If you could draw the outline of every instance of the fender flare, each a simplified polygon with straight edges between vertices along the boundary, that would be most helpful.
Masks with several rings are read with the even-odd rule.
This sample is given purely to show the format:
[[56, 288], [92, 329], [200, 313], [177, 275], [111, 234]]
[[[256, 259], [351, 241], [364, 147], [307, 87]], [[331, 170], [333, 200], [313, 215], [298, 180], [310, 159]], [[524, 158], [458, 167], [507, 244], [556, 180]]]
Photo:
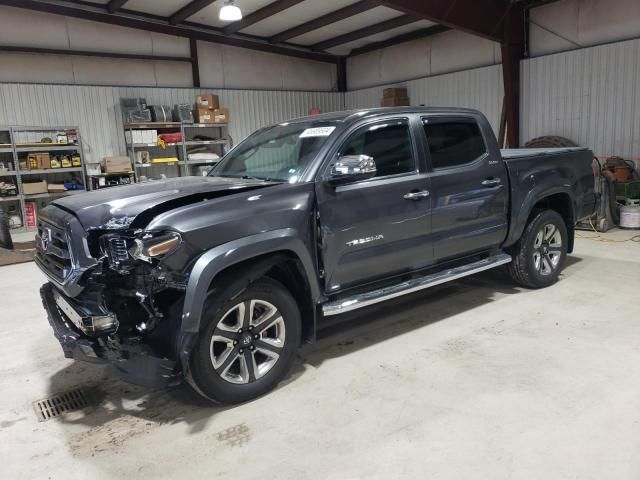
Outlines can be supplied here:
[[[504, 245], [507, 247], [514, 245], [520, 239], [535, 205], [542, 200], [552, 195], [563, 194], [567, 195], [569, 199], [571, 211], [571, 216], [575, 221], [575, 206], [572, 198], [570, 189], [561, 187], [546, 189], [548, 190], [531, 191], [523, 203], [518, 216], [518, 221], [512, 227], [509, 233], [507, 240]], [[568, 230], [572, 229], [574, 225], [567, 225]]]
[[235, 264], [266, 254], [278, 252], [292, 252], [301, 263], [309, 283], [312, 300], [315, 305], [320, 296], [320, 289], [314, 263], [308, 248], [296, 230], [288, 228], [261, 233], [236, 240], [215, 247], [205, 252], [196, 262], [190, 274], [184, 299], [178, 345], [183, 370], [188, 369], [188, 360], [199, 331], [203, 309], [211, 283], [219, 273]]

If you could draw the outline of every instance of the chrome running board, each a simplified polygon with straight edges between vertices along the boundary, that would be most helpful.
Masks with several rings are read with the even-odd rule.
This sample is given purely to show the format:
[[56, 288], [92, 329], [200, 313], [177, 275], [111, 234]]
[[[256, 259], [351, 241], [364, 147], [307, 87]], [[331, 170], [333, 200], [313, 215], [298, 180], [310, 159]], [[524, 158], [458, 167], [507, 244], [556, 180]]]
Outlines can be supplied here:
[[323, 316], [337, 315], [405, 295], [480, 272], [511, 262], [512, 259], [510, 255], [502, 253], [491, 257], [468, 264], [448, 269], [422, 277], [406, 281], [401, 283], [345, 298], [323, 305]]

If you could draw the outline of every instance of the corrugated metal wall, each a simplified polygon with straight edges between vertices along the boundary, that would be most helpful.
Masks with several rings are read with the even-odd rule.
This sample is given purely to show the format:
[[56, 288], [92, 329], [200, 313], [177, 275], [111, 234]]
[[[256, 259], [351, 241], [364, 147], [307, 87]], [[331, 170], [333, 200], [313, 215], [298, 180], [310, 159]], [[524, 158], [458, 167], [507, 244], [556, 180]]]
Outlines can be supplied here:
[[345, 108], [364, 108], [379, 107], [383, 94], [383, 89], [388, 86], [407, 86], [411, 105], [441, 106], [474, 108], [483, 112], [489, 120], [493, 128], [497, 131], [501, 112], [503, 96], [503, 87], [501, 65], [486, 67], [418, 79], [400, 83], [347, 92], [345, 96]]
[[619, 155], [629, 157], [639, 157], [640, 150], [640, 40], [627, 41], [535, 58], [522, 62], [521, 140], [525, 141], [538, 136], [551, 134], [564, 136], [593, 149], [597, 155]]
[[166, 88], [112, 87], [11, 84], [0, 84], [0, 125], [29, 125], [33, 126], [76, 125], [80, 127], [87, 162], [99, 162], [104, 156], [124, 154], [125, 150], [119, 102], [120, 97], [144, 97], [149, 104], [173, 105], [177, 103], [193, 103], [197, 94], [204, 93], [215, 93], [219, 95], [221, 105], [230, 108], [230, 125], [229, 132], [236, 143], [241, 140], [257, 128], [298, 116], [308, 115], [312, 107], [318, 107], [324, 112], [343, 110], [343, 93], [323, 92], [261, 91], [241, 90], [211, 90]]

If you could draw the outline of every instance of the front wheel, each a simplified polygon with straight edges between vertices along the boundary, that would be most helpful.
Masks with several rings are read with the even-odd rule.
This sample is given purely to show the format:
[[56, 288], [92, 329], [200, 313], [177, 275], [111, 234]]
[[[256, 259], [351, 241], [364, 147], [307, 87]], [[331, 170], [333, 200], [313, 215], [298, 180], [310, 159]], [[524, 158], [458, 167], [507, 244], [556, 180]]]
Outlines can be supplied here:
[[239, 293], [232, 286], [217, 292], [213, 291], [205, 309], [203, 320], [205, 324], [191, 362], [191, 376], [190, 381], [197, 391], [211, 400], [224, 403], [240, 403], [257, 397], [274, 388], [285, 376], [293, 363], [300, 339], [300, 316], [296, 301], [285, 287], [275, 280], [264, 278], [251, 284]]
[[509, 265], [509, 270], [512, 277], [518, 284], [531, 288], [543, 288], [556, 282], [563, 267], [566, 259], [568, 244], [568, 236], [566, 224], [560, 214], [552, 210], [545, 210], [537, 213], [526, 227], [521, 238], [513, 248], [513, 260]]

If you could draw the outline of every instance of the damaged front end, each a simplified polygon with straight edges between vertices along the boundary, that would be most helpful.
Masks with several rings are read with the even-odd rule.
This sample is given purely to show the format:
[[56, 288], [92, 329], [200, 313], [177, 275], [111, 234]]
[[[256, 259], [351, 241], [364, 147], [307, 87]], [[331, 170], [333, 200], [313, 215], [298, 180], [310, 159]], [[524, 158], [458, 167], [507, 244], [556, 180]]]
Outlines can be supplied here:
[[83, 232], [81, 244], [73, 233], [73, 217], [64, 219], [58, 224], [49, 216], [39, 221], [36, 262], [52, 281], [42, 287], [41, 294], [50, 322], [66, 356], [86, 361], [111, 363], [119, 370], [125, 381], [150, 386], [163, 386], [180, 381], [182, 370], [177, 360], [177, 339], [188, 274], [180, 268], [172, 268], [171, 256], [180, 257], [173, 264], [184, 266], [187, 247], [177, 232], [150, 232], [143, 229], [134, 229], [132, 224], [106, 225]]

